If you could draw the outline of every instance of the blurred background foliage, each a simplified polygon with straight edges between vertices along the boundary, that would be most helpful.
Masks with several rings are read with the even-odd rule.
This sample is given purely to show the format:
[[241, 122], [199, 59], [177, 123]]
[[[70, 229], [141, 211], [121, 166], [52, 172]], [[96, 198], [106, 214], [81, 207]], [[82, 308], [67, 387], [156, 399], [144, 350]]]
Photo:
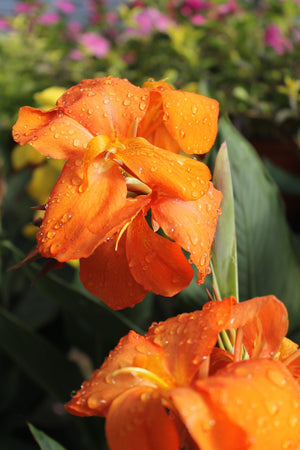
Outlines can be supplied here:
[[[258, 295], [275, 294], [287, 305], [291, 319], [290, 336], [299, 342], [300, 324], [299, 240], [300, 230], [300, 0], [213, 1], [203, 0], [138, 1], [117, 3], [94, 0], [86, 2], [63, 0], [53, 2], [37, 1], [15, 2], [13, 13], [0, 16], [0, 91], [0, 182], [1, 232], [0, 378], [1, 382], [0, 429], [0, 449], [26, 449], [38, 448], [25, 422], [30, 422], [56, 439], [68, 449], [105, 449], [102, 419], [79, 419], [67, 415], [62, 407], [72, 392], [101, 363], [108, 352], [130, 328], [143, 333], [152, 321], [199, 308], [207, 299], [205, 288], [211, 289], [211, 274], [202, 287], [195, 282], [173, 299], [162, 299], [149, 293], [143, 302], [130, 310], [115, 313], [84, 290], [79, 281], [76, 261], [48, 274], [33, 284], [47, 261], [38, 261], [14, 271], [6, 271], [21, 260], [34, 246], [39, 214], [29, 208], [43, 203], [60, 172], [62, 163], [42, 157], [30, 147], [21, 148], [12, 141], [11, 130], [21, 106], [29, 105], [45, 109], [52, 108], [63, 91], [83, 79], [112, 75], [128, 79], [139, 86], [148, 78], [165, 79], [175, 87], [214, 97], [220, 102], [221, 118], [217, 142], [206, 161], [212, 170], [219, 145], [226, 139], [233, 186], [240, 300]], [[36, 437], [52, 448], [59, 448], [31, 428]]]

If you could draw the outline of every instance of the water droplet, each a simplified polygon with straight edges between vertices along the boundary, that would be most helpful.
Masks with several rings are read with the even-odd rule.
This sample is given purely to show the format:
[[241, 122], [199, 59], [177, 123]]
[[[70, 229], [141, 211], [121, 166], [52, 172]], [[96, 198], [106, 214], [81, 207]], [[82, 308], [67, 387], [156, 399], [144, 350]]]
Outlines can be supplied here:
[[181, 138], [184, 138], [185, 136], [185, 131], [183, 130], [181, 130], [180, 133]]
[[51, 245], [50, 248], [50, 253], [53, 255], [57, 254], [57, 253], [61, 247], [61, 244], [59, 243], [55, 243]]
[[72, 179], [72, 183], [73, 185], [78, 186], [82, 184], [82, 179], [79, 177], [73, 177]]
[[296, 426], [298, 422], [298, 419], [295, 415], [294, 417], [290, 417], [289, 420], [289, 424], [290, 422], [291, 427], [295, 427]]
[[55, 139], [58, 139], [60, 135], [58, 134], [60, 133], [55, 133], [54, 136]]
[[74, 139], [73, 143], [74, 147], [78, 147], [80, 145], [80, 141], [78, 139]]
[[271, 382], [275, 384], [277, 386], [282, 387], [286, 384], [286, 380], [283, 375], [283, 374], [278, 371], [274, 369], [270, 369], [267, 373], [267, 376]]
[[126, 106], [130, 105], [131, 103], [131, 101], [127, 98], [125, 98], [123, 102], [123, 105]]
[[47, 232], [47, 238], [50, 239], [54, 238], [56, 234], [57, 233], [53, 230], [51, 230]]
[[196, 114], [198, 110], [198, 107], [195, 105], [193, 105], [192, 108], [192, 114]]
[[109, 104], [110, 100], [107, 98], [103, 100], [103, 102], [105, 105]]
[[64, 225], [66, 223], [71, 219], [72, 215], [70, 214], [65, 213], [61, 219], [61, 221]]
[[146, 108], [147, 104], [145, 102], [141, 101], [139, 104], [139, 107], [141, 111], [144, 111]]
[[270, 415], [273, 416], [277, 413], [279, 409], [278, 405], [270, 401], [266, 401], [265, 404], [266, 407]]
[[104, 407], [102, 406], [106, 405], [106, 401], [103, 398], [99, 393], [94, 393], [96, 394], [92, 394], [87, 400], [88, 407], [92, 409], [95, 409], [99, 407]]

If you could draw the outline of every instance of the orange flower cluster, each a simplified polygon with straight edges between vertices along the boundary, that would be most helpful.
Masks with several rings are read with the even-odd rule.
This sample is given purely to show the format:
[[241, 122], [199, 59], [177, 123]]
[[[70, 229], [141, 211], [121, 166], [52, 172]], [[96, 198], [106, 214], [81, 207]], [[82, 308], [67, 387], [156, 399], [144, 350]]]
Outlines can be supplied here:
[[199, 154], [207, 152], [213, 144], [217, 133], [218, 103], [214, 100], [195, 94], [174, 90], [164, 82], [147, 81], [141, 89], [122, 79], [109, 77], [101, 79], [84, 80], [64, 93], [57, 102], [57, 107], [49, 111], [25, 107], [20, 109], [18, 120], [13, 129], [13, 137], [21, 145], [30, 144], [47, 157], [67, 160], [45, 206], [45, 215], [37, 237], [39, 254], [63, 262], [80, 259], [80, 278], [86, 288], [116, 310], [132, 306], [143, 299], [147, 291], [166, 296], [172, 296], [188, 286], [193, 276], [193, 271], [181, 249], [186, 250], [199, 271], [199, 283], [203, 282], [208, 270], [210, 252], [222, 195], [210, 184], [211, 175], [207, 165], [178, 153]]
[[[107, 441], [111, 450], [161, 450], [196, 449], [215, 450], [250, 449], [254, 450], [271, 449], [299, 449], [300, 423], [300, 351], [294, 343], [284, 338], [288, 327], [287, 313], [284, 305], [273, 296], [264, 296], [238, 304], [233, 297], [207, 303], [202, 310], [183, 314], [160, 323], [154, 323], [144, 337], [132, 331], [122, 339], [103, 364], [82, 387], [66, 406], [67, 411], [78, 416], [105, 416]], [[219, 332], [233, 328], [237, 329], [234, 354], [215, 347]], [[241, 359], [242, 349], [247, 359]]]

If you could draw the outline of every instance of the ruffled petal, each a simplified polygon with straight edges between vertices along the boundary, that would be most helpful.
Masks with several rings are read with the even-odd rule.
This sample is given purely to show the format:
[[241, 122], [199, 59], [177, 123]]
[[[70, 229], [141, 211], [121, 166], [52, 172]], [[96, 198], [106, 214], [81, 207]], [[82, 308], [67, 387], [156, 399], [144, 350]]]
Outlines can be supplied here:
[[201, 395], [193, 389], [182, 387], [168, 391], [165, 395], [173, 405], [173, 408], [181, 419], [197, 446], [196, 448], [208, 450], [237, 450], [249, 448], [248, 443], [247, 436], [244, 430], [239, 426], [230, 420], [217, 405], [212, 405], [207, 397]]
[[209, 187], [209, 181], [211, 177], [210, 171], [205, 164], [187, 157], [175, 154], [152, 145], [142, 138], [136, 138], [125, 141], [126, 148], [116, 152], [115, 158], [122, 161], [127, 168], [139, 179], [151, 187], [167, 195], [178, 197], [183, 200], [196, 200], [205, 194]]
[[202, 311], [197, 311], [190, 313], [185, 313], [153, 325], [149, 330], [146, 336], [156, 344], [164, 349], [165, 357], [168, 362], [169, 370], [175, 378], [178, 386], [189, 385], [201, 365], [209, 356], [216, 343], [218, 334], [221, 330], [227, 327], [231, 317], [232, 307], [232, 301], [230, 298], [220, 302], [209, 302], [205, 304]]
[[199, 283], [203, 282], [207, 274], [210, 257], [210, 251], [217, 223], [217, 218], [220, 212], [219, 206], [222, 198], [222, 193], [217, 191], [210, 182], [208, 192], [196, 201], [189, 201], [185, 202], [179, 199], [165, 198], [160, 198], [152, 206], [152, 212], [154, 220], [160, 225], [168, 237], [169, 237], [190, 253], [191, 260], [197, 267], [199, 271]]
[[83, 258], [80, 262], [80, 279], [87, 290], [102, 300], [111, 308], [116, 310], [131, 307], [143, 300], [147, 292], [146, 288], [137, 282], [130, 271], [125, 250], [126, 240], [124, 236], [119, 240], [116, 250], [117, 235], [114, 236], [99, 246], [89, 258]]
[[94, 136], [83, 126], [75, 120], [63, 113], [62, 109], [53, 109], [47, 112], [37, 109], [29, 107], [22, 107], [19, 111], [19, 116], [17, 121], [13, 128], [13, 137], [15, 141], [22, 145], [29, 144], [41, 153], [49, 157], [58, 159], [79, 158], [82, 156], [88, 143]]
[[285, 305], [272, 295], [268, 296], [258, 297], [236, 304], [233, 311], [233, 318], [231, 323], [233, 328], [243, 327], [243, 342], [251, 358], [261, 357], [264, 358], [272, 358], [277, 352], [282, 341], [288, 330], [288, 314]]
[[[213, 376], [196, 382], [195, 387], [201, 396], [209, 402], [212, 410], [219, 409], [223, 412], [219, 420], [227, 419], [247, 433], [249, 447], [254, 450], [271, 449], [298, 448], [300, 431], [300, 388], [287, 369], [282, 363], [266, 359], [251, 359], [228, 365], [225, 369], [218, 372]], [[232, 447], [230, 440], [225, 448], [222, 434], [217, 437], [220, 449], [249, 448], [245, 446]], [[212, 426], [211, 433], [215, 432]]]
[[147, 290], [160, 295], [167, 296], [172, 296], [188, 286], [193, 277], [193, 271], [179, 246], [154, 232], [148, 225], [141, 212], [133, 221], [128, 228], [126, 244], [126, 252], [130, 270], [135, 280], [143, 286]]
[[110, 77], [106, 77], [99, 79], [87, 79], [82, 81], [77, 85], [69, 89], [57, 102], [57, 106], [87, 129], [94, 135], [107, 135], [113, 138], [118, 137], [127, 137], [134, 123], [138, 123], [143, 117], [148, 107], [149, 99], [149, 90], [132, 85], [128, 80]]
[[[88, 168], [88, 187], [81, 193], [80, 188], [83, 177], [82, 161], [67, 161], [58, 181], [51, 192], [46, 208], [46, 213], [39, 232], [37, 236], [39, 252], [46, 257], [52, 257], [62, 262], [89, 256], [100, 243], [105, 234], [110, 228], [110, 224], [115, 225], [116, 214], [126, 203], [127, 190], [125, 181], [118, 168], [114, 163], [102, 160], [101, 156]], [[93, 232], [96, 227], [95, 222], [97, 223], [97, 231], [103, 230], [102, 235], [93, 233], [90, 228], [91, 224]]]
[[105, 426], [108, 445], [111, 450], [149, 450], [153, 449], [158, 450], [179, 450], [179, 438], [176, 427], [172, 419], [162, 404], [158, 393], [154, 392], [150, 388], [140, 387], [136, 387], [124, 393], [114, 400], [108, 414]]
[[94, 371], [90, 380], [84, 381], [81, 388], [71, 400], [67, 403], [66, 408], [72, 414], [80, 416], [106, 416], [112, 401], [121, 394], [134, 386], [147, 386], [153, 389], [157, 387], [153, 380], [146, 377], [136, 376], [129, 372], [124, 371], [113, 376], [116, 371], [129, 367], [139, 367], [151, 371], [161, 378], [166, 384], [174, 385], [174, 380], [168, 372], [166, 368], [163, 349], [144, 337], [131, 330], [129, 333], [120, 340], [116, 348], [110, 352], [108, 356], [100, 368]]

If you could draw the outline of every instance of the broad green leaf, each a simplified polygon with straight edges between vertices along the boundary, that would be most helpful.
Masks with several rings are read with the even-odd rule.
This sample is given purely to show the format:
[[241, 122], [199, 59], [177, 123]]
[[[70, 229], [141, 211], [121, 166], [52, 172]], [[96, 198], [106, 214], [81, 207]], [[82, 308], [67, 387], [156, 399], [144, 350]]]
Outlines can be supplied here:
[[222, 192], [223, 196], [221, 207], [223, 213], [219, 216], [212, 250], [211, 264], [213, 277], [213, 283], [220, 297], [224, 298], [232, 295], [238, 299], [238, 276], [235, 226], [234, 205], [232, 183], [227, 146], [224, 142], [219, 149], [214, 168], [213, 182], [215, 187]]
[[299, 263], [293, 239], [285, 217], [284, 206], [277, 187], [267, 172], [253, 147], [244, 139], [226, 118], [222, 118], [219, 123], [219, 138], [220, 142], [226, 141], [227, 145], [233, 184], [238, 260], [239, 287], [240, 300], [245, 300], [253, 297], [271, 294], [275, 295], [286, 304], [289, 312], [290, 326], [290, 332], [300, 327], [300, 288]]
[[295, 175], [288, 172], [282, 169], [273, 163], [269, 159], [265, 159], [264, 162], [266, 168], [281, 190], [285, 193], [300, 197], [300, 176]]
[[82, 377], [76, 365], [70, 361], [57, 349], [46, 340], [19, 321], [11, 314], [2, 308], [0, 308], [0, 348], [6, 352], [24, 372], [49, 393], [61, 401], [67, 400], [73, 387], [81, 385]]
[[29, 423], [28, 425], [30, 430], [36, 441], [38, 443], [41, 450], [65, 450], [65, 447], [64, 447], [48, 436], [43, 432], [40, 430], [36, 428], [31, 424]]

